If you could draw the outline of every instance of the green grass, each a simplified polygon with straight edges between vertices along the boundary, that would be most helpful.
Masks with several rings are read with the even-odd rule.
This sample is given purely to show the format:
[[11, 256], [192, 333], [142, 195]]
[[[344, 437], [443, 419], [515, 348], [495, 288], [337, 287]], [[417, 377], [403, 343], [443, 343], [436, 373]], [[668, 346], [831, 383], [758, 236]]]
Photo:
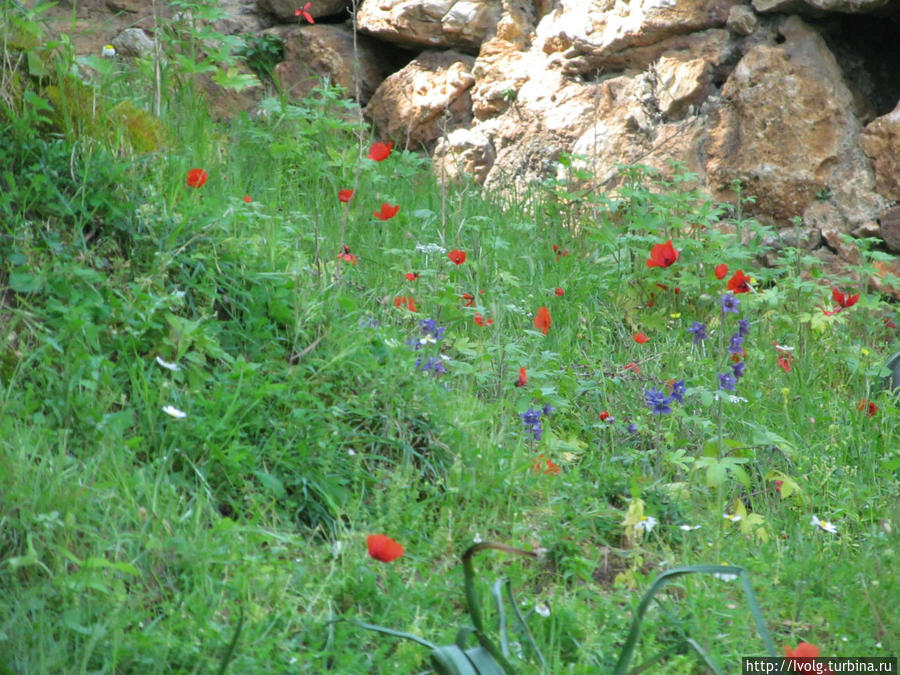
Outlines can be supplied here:
[[[641, 595], [665, 568], [722, 563], [746, 567], [777, 648], [807, 640], [829, 655], [896, 655], [900, 439], [897, 398], [879, 390], [886, 358], [897, 348], [896, 309], [851, 277], [830, 278], [815, 258], [785, 247], [773, 269], [756, 262], [769, 231], [742, 213], [631, 166], [623, 189], [601, 195], [550, 182], [514, 199], [465, 185], [440, 189], [421, 155], [396, 150], [381, 163], [364, 158], [372, 139], [346, 120], [339, 93], [327, 88], [298, 105], [267, 99], [263, 117], [216, 124], [194, 96], [170, 91], [160, 123], [168, 140], [154, 152], [136, 152], [124, 133], [116, 145], [92, 141], [89, 126], [55, 124], [39, 80], [25, 78], [34, 96], [20, 107], [4, 96], [0, 256], [0, 662], [15, 673], [217, 672], [243, 616], [229, 672], [410, 673], [428, 670], [426, 648], [333, 620], [352, 617], [451, 645], [466, 616], [460, 555], [477, 538], [544, 552], [536, 562], [498, 554], [477, 559], [482, 603], [489, 608], [492, 579], [508, 576], [551, 673], [613, 672]], [[652, 673], [699, 673], [699, 660], [681, 646], [692, 637], [725, 672], [736, 672], [741, 657], [766, 653], [738, 584], [707, 576], [679, 579], [659, 594], [646, 615], [633, 664], [677, 647]], [[727, 346], [740, 318], [750, 321], [736, 403], [721, 395], [717, 375], [732, 368]], [[755, 280], [734, 315], [719, 309], [726, 281], [740, 267]], [[368, 557], [365, 538], [382, 531], [403, 544], [406, 554], [388, 565]], [[684, 403], [672, 402], [670, 414], [652, 416], [644, 395], [684, 379]], [[669, 268], [647, 268], [650, 248], [671, 238], [681, 255]], [[555, 408], [536, 441], [519, 415], [547, 404]], [[832, 285], [862, 295], [858, 303], [829, 318]], [[441, 341], [414, 349], [426, 318], [445, 328]], [[428, 243], [467, 252], [465, 264], [415, 248]], [[794, 347], [790, 373], [778, 367], [775, 343]], [[210, 176], [200, 189], [187, 188], [184, 174], [199, 166]], [[706, 324], [709, 339], [694, 346], [688, 330], [694, 320]], [[553, 316], [545, 336], [531, 322], [541, 305]], [[385, 203], [400, 205], [398, 216], [383, 222], [371, 217]], [[810, 526], [812, 514], [837, 524], [837, 535]], [[660, 521], [649, 534], [633, 529], [643, 513]], [[447, 374], [423, 373], [421, 364], [441, 357]], [[856, 408], [864, 397], [879, 407], [871, 418]], [[413, 297], [417, 312], [394, 306], [396, 297]], [[341, 188], [356, 189], [348, 205], [336, 199]], [[176, 420], [162, 410], [170, 404], [188, 415]], [[720, 262], [731, 268], [723, 281], [712, 274]], [[527, 386], [515, 387], [520, 366], [527, 368]], [[337, 259], [346, 244], [358, 263]], [[522, 671], [537, 671], [526, 651]], [[477, 326], [476, 311], [494, 324]]]

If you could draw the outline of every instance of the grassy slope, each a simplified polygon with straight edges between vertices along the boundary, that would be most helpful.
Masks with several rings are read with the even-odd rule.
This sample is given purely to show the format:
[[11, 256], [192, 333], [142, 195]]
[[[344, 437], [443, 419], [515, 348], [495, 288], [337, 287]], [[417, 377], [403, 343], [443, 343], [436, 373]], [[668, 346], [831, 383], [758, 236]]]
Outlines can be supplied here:
[[[170, 102], [166, 152], [123, 159], [84, 142], [76, 148], [18, 129], [23, 147], [5, 158], [8, 175], [30, 176], [6, 202], [2, 238], [4, 295], [0, 333], [0, 661], [16, 672], [214, 672], [243, 610], [245, 618], [232, 672], [416, 672], [424, 669], [425, 649], [328, 620], [354, 616], [450, 644], [464, 615], [459, 554], [475, 536], [548, 551], [538, 564], [487, 554], [477, 564], [490, 577], [509, 574], [552, 672], [607, 672], [615, 661], [640, 590], [665, 566], [723, 562], [748, 566], [776, 644], [816, 643], [827, 654], [883, 655], [897, 652], [898, 429], [896, 400], [871, 391], [893, 336], [882, 322], [892, 311], [873, 295], [830, 319], [815, 308], [831, 295], [815, 264], [786, 252], [780, 271], [756, 268], [753, 252], [713, 226], [726, 214], [688, 192], [651, 192], [637, 174], [630, 189], [579, 212], [552, 186], [509, 204], [469, 187], [441, 194], [419, 156], [395, 152], [384, 162], [371, 162], [328, 96], [324, 102], [283, 109], [274, 101], [267, 120], [216, 127], [197, 106]], [[650, 613], [638, 652], [644, 659], [691, 634], [731, 673], [742, 655], [763, 654], [737, 587], [716, 578], [681, 583]], [[751, 320], [739, 402], [716, 401], [717, 375], [731, 366], [725, 347], [739, 317]], [[740, 315], [721, 314], [715, 263], [753, 272], [756, 292], [741, 295]], [[670, 415], [651, 416], [643, 395], [684, 378], [688, 394]], [[364, 537], [382, 531], [403, 543], [407, 555], [387, 566], [367, 557]], [[651, 246], [669, 237], [682, 253], [673, 267], [649, 270], [644, 263]], [[427, 317], [447, 328], [441, 342], [414, 351], [406, 344]], [[556, 408], [537, 443], [518, 414], [548, 404]], [[625, 520], [638, 505], [661, 522], [650, 534], [627, 536]], [[416, 244], [439, 243], [468, 252], [464, 265], [415, 250]], [[693, 656], [675, 654], [654, 672], [697, 672]], [[422, 373], [415, 360], [447, 355], [445, 376]], [[791, 373], [778, 368], [773, 341], [795, 347]], [[531, 316], [543, 304], [554, 319], [546, 337], [534, 329]], [[187, 188], [184, 172], [200, 165], [210, 173], [206, 186]], [[706, 323], [711, 339], [694, 347], [687, 329], [694, 320]], [[370, 216], [384, 202], [401, 205], [399, 215], [385, 223]], [[837, 523], [837, 536], [809, 526], [812, 513]], [[738, 499], [748, 511], [734, 526], [721, 517]], [[342, 231], [359, 263], [338, 261]], [[856, 410], [863, 396], [880, 406], [872, 419]], [[548, 457], [562, 469], [558, 475], [531, 468]], [[395, 307], [396, 296], [413, 296], [418, 312]], [[357, 188], [347, 207], [335, 199], [339, 188]], [[782, 499], [773, 486], [777, 476], [796, 492]], [[182, 421], [164, 414], [166, 404], [188, 413]], [[173, 373], [157, 364], [156, 356], [182, 367]], [[72, 184], [55, 193], [68, 166]], [[546, 619], [533, 611], [540, 602], [552, 608]], [[476, 296], [476, 306], [463, 307], [462, 292]], [[643, 345], [631, 339], [640, 330], [652, 338]], [[513, 386], [524, 365], [529, 384]], [[494, 322], [476, 326], [475, 311]]]

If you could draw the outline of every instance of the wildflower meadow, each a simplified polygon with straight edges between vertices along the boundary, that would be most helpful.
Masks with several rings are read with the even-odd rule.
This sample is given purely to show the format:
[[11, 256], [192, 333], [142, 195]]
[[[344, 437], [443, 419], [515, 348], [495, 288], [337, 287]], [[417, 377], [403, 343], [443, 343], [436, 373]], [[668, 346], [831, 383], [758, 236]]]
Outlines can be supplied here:
[[[426, 154], [375, 136], [343, 92], [325, 83], [307, 99], [292, 102], [272, 82], [257, 114], [215, 118], [195, 82], [189, 41], [166, 43], [171, 58], [154, 61], [108, 55], [77, 61], [61, 40], [50, 45], [35, 12], [6, 3], [0, 130], [0, 671], [15, 673], [625, 673], [739, 673], [743, 656], [897, 656], [900, 651], [900, 418], [888, 360], [899, 349], [897, 305], [867, 284], [869, 265], [886, 254], [862, 239], [862, 264], [837, 271], [752, 216], [752, 194], [725, 205], [694, 189], [683, 166], [664, 173], [639, 165], [620, 166], [615, 190], [549, 179], [526, 190], [487, 193], [474, 183], [439, 184]], [[451, 671], [453, 659], [493, 664]]]

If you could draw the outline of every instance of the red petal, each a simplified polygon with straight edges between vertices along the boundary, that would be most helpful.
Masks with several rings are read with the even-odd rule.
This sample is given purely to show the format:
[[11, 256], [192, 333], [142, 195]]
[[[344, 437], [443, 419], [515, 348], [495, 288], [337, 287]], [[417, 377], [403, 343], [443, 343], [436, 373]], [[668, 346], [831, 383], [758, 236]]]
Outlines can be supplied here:
[[397, 542], [384, 534], [378, 534], [367, 537], [367, 544], [369, 555], [377, 560], [388, 563], [400, 557], [404, 554], [404, 547]]
[[546, 335], [551, 324], [551, 317], [548, 310], [545, 306], [541, 306], [538, 310], [534, 318], [533, 323], [536, 329], [541, 331], [545, 335]]

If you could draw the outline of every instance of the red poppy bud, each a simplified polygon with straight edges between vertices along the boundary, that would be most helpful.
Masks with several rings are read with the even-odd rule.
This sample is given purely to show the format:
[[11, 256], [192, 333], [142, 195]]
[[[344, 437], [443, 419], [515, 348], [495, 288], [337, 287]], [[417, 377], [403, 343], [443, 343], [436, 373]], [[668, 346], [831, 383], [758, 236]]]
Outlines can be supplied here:
[[367, 537], [367, 544], [369, 555], [373, 558], [382, 562], [388, 563], [404, 555], [404, 547], [397, 542], [384, 534], [378, 534]]

